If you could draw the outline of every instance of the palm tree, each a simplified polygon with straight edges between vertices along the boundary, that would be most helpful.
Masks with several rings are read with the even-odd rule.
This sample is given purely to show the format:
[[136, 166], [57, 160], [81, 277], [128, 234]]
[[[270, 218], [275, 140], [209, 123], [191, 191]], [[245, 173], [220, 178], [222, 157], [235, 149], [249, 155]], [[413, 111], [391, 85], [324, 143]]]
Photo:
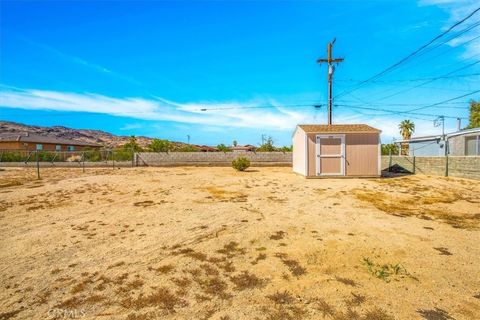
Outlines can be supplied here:
[[[402, 136], [404, 140], [409, 140], [411, 137], [415, 129], [415, 124], [411, 121], [407, 119], [402, 121], [401, 121], [399, 125], [400, 133]], [[406, 145], [402, 143], [401, 146], [401, 153], [405, 155], [409, 154], [408, 153], [408, 145]]]
[[399, 125], [400, 133], [402, 136], [404, 140], [406, 140], [410, 139], [415, 129], [415, 125], [412, 121], [408, 120], [402, 120]]

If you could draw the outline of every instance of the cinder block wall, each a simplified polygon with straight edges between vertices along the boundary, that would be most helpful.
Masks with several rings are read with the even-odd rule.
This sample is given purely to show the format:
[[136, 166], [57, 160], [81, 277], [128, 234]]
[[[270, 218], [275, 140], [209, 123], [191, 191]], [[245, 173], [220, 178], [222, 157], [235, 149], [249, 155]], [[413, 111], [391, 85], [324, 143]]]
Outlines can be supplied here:
[[[407, 156], [392, 156], [391, 164], [392, 166], [396, 164], [411, 172], [414, 172], [418, 174], [435, 175], [443, 176], [446, 174], [447, 164], [447, 157], [415, 157], [415, 158]], [[476, 156], [448, 156], [448, 176], [475, 179], [480, 179], [480, 157]], [[382, 170], [387, 170], [389, 166], [390, 160], [389, 156], [382, 156]], [[415, 171], [413, 167], [414, 161], [415, 163]]]
[[249, 159], [253, 165], [291, 165], [292, 161], [292, 152], [286, 152], [225, 152], [169, 152], [167, 153], [163, 152], [159, 153], [151, 152], [145, 152], [141, 153], [138, 153], [138, 165], [160, 166], [177, 165], [207, 165], [211, 164], [220, 165], [230, 165], [233, 160], [239, 157], [245, 157]]

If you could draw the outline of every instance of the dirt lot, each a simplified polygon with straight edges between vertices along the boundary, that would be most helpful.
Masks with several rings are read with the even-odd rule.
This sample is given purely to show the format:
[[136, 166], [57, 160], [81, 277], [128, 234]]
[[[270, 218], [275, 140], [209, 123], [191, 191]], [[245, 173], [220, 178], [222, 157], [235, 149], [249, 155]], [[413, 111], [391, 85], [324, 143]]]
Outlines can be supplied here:
[[383, 179], [307, 180], [292, 173], [289, 168], [260, 168], [239, 174], [230, 168], [186, 168], [89, 169], [84, 173], [76, 169], [44, 169], [42, 180], [36, 182], [33, 169], [10, 169], [0, 172], [0, 319], [161, 319], [479, 319], [480, 313], [480, 182], [474, 180], [419, 176]]

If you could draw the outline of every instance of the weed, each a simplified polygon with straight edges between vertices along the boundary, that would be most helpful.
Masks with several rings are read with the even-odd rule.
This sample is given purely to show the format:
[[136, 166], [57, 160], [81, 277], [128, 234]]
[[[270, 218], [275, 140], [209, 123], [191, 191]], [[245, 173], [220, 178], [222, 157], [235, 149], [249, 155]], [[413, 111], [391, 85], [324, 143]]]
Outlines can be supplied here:
[[362, 319], [357, 311], [350, 309], [352, 308], [346, 308], [348, 309], [344, 312], [340, 311], [336, 311], [332, 318], [335, 320], [370, 320], [370, 318], [366, 318], [366, 317]]
[[90, 296], [84, 300], [84, 303], [89, 304], [97, 304], [107, 299], [105, 296], [95, 294]]
[[450, 253], [448, 249], [449, 248], [441, 247], [436, 247], [432, 248], [440, 252], [440, 255], [452, 255], [451, 251]]
[[271, 235], [270, 235], [269, 239], [274, 240], [280, 240], [284, 238], [286, 234], [284, 231], [277, 231], [275, 234]]
[[111, 269], [117, 267], [125, 265], [125, 262], [123, 261], [119, 261], [121, 262], [118, 262], [112, 265], [108, 266], [107, 270], [108, 269]]
[[148, 268], [149, 271], [154, 271], [158, 273], [164, 274], [168, 274], [172, 272], [175, 268], [174, 266], [169, 264], [170, 265], [164, 265], [157, 268], [149, 267]]
[[227, 296], [226, 291], [228, 287], [227, 283], [218, 277], [206, 277], [208, 278], [200, 279], [195, 279], [195, 280], [200, 286], [204, 293], [211, 295], [216, 295], [222, 298], [226, 298]]
[[252, 274], [247, 271], [243, 271], [242, 273], [236, 276], [232, 276], [230, 279], [235, 285], [236, 289], [242, 291], [242, 290], [251, 289], [262, 287], [265, 285], [266, 280], [264, 279], [259, 278], [253, 274]]
[[293, 276], [298, 277], [302, 275], [306, 274], [306, 269], [299, 264], [298, 261], [292, 259], [288, 259], [287, 255], [283, 253], [276, 253], [275, 255], [276, 257], [281, 259], [282, 263], [287, 267]]
[[259, 264], [258, 263], [259, 261], [264, 260], [267, 258], [267, 255], [263, 253], [260, 253], [256, 258], [255, 260], [250, 263], [253, 265]]
[[321, 298], [317, 298], [315, 299], [314, 300], [314, 308], [322, 313], [324, 317], [329, 316], [333, 316], [335, 312], [335, 311], [334, 307]]
[[184, 302], [167, 288], [161, 287], [149, 295], [145, 296], [141, 294], [137, 299], [126, 298], [121, 303], [123, 307], [129, 309], [133, 307], [138, 310], [147, 307], [153, 307], [151, 306], [159, 307], [171, 313], [175, 312], [175, 307], [184, 304]]
[[178, 286], [183, 288], [187, 287], [191, 284], [191, 280], [190, 279], [186, 277], [181, 277], [183, 278], [173, 278], [170, 280]]
[[436, 308], [429, 310], [423, 309], [417, 310], [417, 314], [418, 312], [424, 319], [429, 320], [454, 320], [454, 318], [446, 311], [442, 309], [438, 308]]
[[407, 276], [416, 279], [408, 273], [405, 268], [398, 264], [392, 265], [394, 264], [384, 264], [382, 265], [376, 264], [369, 259], [364, 257], [363, 260], [364, 265], [366, 266], [370, 274], [378, 278], [383, 280], [387, 283], [391, 281], [391, 276]]
[[245, 250], [244, 248], [240, 248], [238, 243], [233, 241], [232, 241], [225, 245], [224, 245], [222, 249], [217, 250], [216, 252], [224, 255], [229, 258], [232, 258], [238, 255], [242, 255], [245, 254]]
[[367, 310], [364, 314], [364, 319], [373, 320], [395, 320], [395, 318], [382, 309], [377, 307], [374, 307], [374, 308]]
[[354, 280], [346, 278], [335, 276], [335, 280], [344, 284], [350, 286], [354, 287], [358, 285], [357, 284]]
[[205, 274], [211, 276], [215, 276], [219, 275], [219, 271], [214, 267], [206, 263], [201, 265], [200, 264], [200, 268], [202, 268], [204, 270]]
[[294, 302], [294, 298], [289, 292], [285, 290], [286, 291], [280, 292], [278, 291], [271, 295], [268, 295], [267, 298], [268, 298], [274, 302], [276, 304], [290, 304]]
[[84, 281], [77, 284], [72, 288], [70, 292], [73, 294], [81, 292], [85, 290], [87, 286], [87, 284], [91, 281]]
[[350, 307], [354, 306], [358, 306], [362, 304], [366, 301], [366, 297], [362, 295], [353, 293], [351, 293], [352, 297], [353, 298], [347, 299], [345, 299], [345, 301], [346, 305]]

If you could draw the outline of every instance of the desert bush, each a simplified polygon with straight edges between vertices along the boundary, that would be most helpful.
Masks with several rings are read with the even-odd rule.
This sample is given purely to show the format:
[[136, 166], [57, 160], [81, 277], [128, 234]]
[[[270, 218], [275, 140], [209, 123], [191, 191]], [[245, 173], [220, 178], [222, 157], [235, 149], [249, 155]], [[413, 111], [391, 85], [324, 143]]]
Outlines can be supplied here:
[[25, 153], [20, 152], [6, 151], [2, 151], [1, 157], [1, 161], [4, 162], [18, 162], [25, 161], [26, 157], [27, 157]]
[[97, 162], [102, 161], [102, 156], [100, 151], [98, 150], [94, 150], [86, 149], [84, 155], [85, 157], [85, 161]]
[[238, 157], [238, 158], [232, 161], [232, 167], [238, 171], [244, 171], [249, 167], [250, 167], [250, 160], [244, 157]]
[[133, 150], [128, 149], [118, 148], [113, 150], [113, 157], [115, 161], [127, 161], [131, 160], [133, 156], [132, 151]]
[[165, 152], [172, 151], [174, 148], [174, 144], [168, 140], [158, 139], [154, 138], [156, 139], [151, 140], [153, 141], [148, 145], [148, 149], [151, 151], [158, 152]]

